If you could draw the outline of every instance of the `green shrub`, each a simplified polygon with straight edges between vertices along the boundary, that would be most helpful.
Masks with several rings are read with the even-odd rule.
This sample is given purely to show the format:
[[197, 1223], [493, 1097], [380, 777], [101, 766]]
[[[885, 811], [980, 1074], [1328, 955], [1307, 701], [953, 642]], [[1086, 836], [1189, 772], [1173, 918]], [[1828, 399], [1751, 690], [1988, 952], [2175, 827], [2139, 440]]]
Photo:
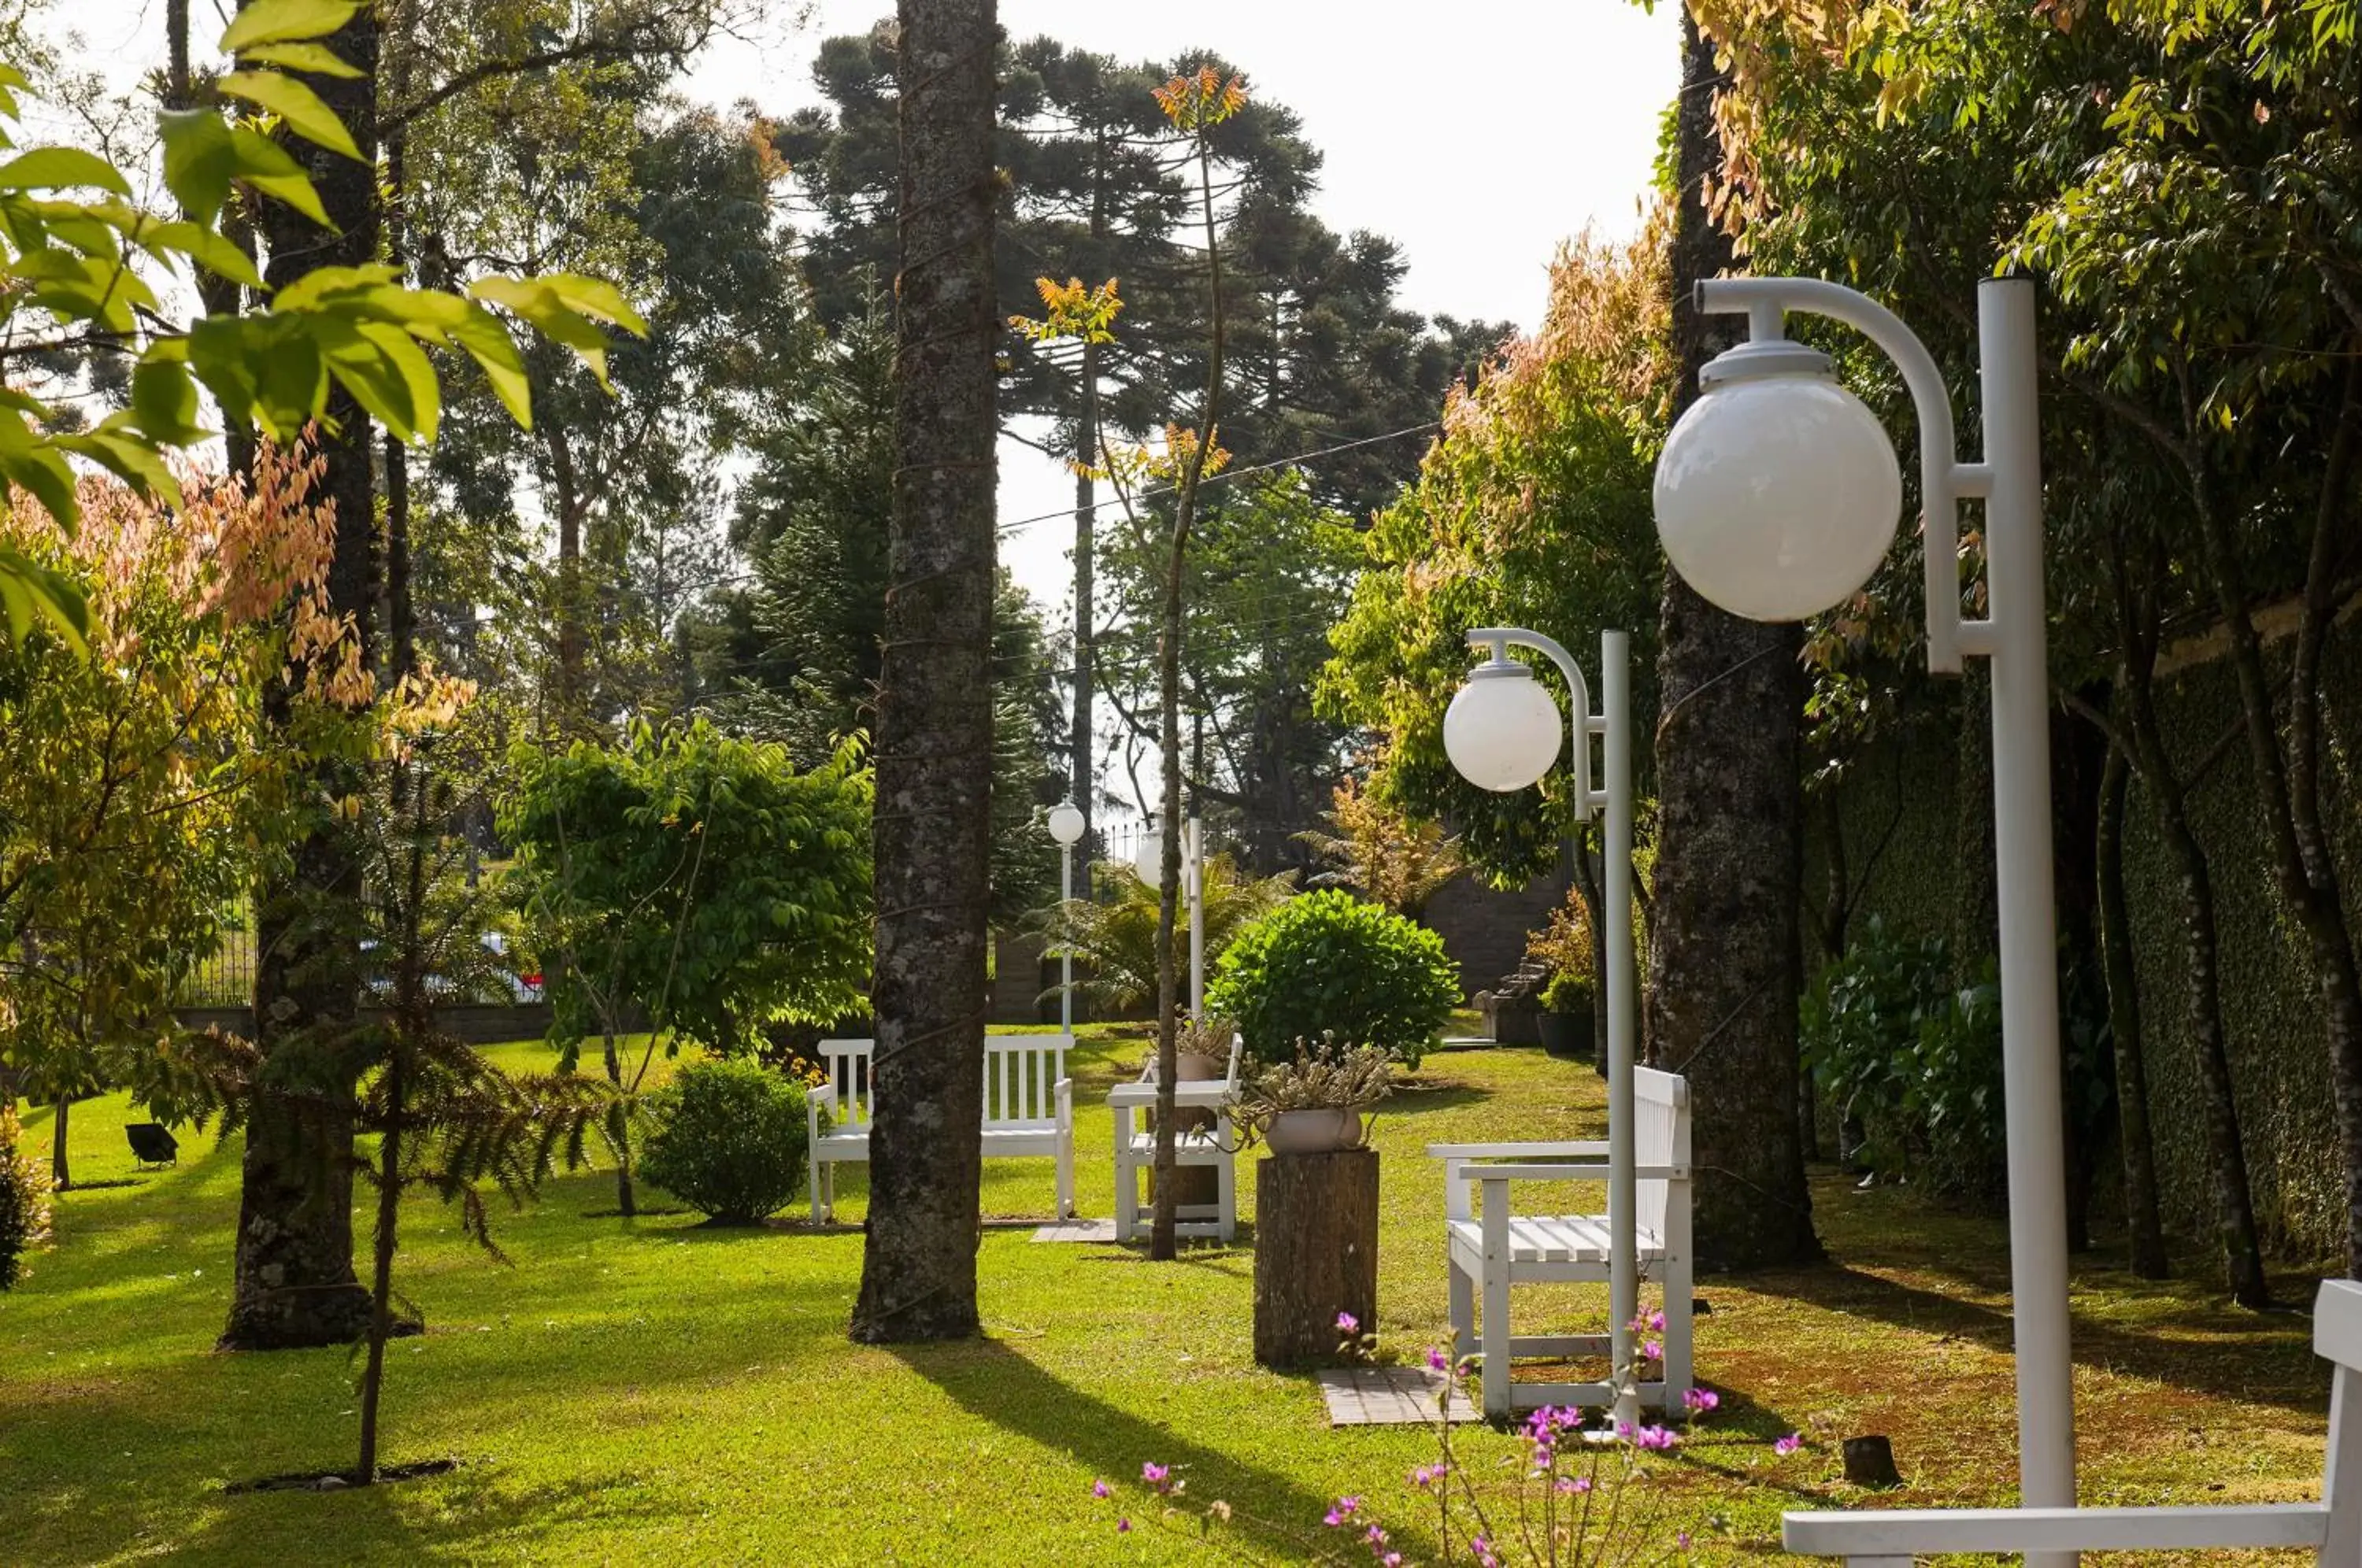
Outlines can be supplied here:
[[1413, 1066], [1461, 1000], [1456, 971], [1435, 932], [1333, 889], [1298, 897], [1245, 927], [1224, 953], [1209, 985], [1209, 1003], [1213, 1011], [1237, 1019], [1249, 1053], [1261, 1061], [1293, 1061], [1298, 1040], [1373, 1046], [1390, 1051]]
[[1954, 988], [1948, 945], [1940, 938], [1909, 941], [1893, 936], [1874, 918], [1844, 958], [1826, 969], [1803, 1002], [1800, 1036], [1804, 1059], [1848, 1126], [1860, 1134], [1852, 1157], [1876, 1174], [1914, 1178], [1948, 1196], [1989, 1198], [1999, 1193], [2005, 1166], [1998, 989], [1990, 959], [1968, 985]]
[[1561, 971], [1553, 974], [1541, 988], [1538, 999], [1541, 1010], [1547, 1013], [1590, 1016], [1594, 1009], [1595, 984], [1588, 973]]
[[48, 1174], [35, 1155], [22, 1149], [19, 1125], [14, 1110], [0, 1104], [0, 1292], [13, 1287], [25, 1273], [23, 1255], [47, 1240], [51, 1214], [50, 1190]]
[[754, 1224], [788, 1204], [804, 1175], [809, 1134], [804, 1086], [747, 1060], [712, 1060], [690, 1064], [648, 1101], [653, 1128], [640, 1163], [641, 1176], [720, 1223]]

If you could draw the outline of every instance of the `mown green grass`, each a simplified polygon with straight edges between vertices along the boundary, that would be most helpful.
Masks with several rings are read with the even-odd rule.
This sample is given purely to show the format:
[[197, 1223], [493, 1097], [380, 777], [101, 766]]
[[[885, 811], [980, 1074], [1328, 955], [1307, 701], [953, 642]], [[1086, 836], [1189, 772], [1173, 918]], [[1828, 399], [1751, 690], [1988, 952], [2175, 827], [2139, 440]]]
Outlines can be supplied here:
[[[399, 1280], [431, 1328], [392, 1351], [386, 1398], [388, 1461], [458, 1458], [452, 1474], [364, 1492], [226, 1495], [225, 1482], [349, 1464], [357, 1425], [344, 1353], [212, 1354], [227, 1303], [238, 1150], [187, 1136], [180, 1168], [61, 1198], [58, 1244], [0, 1305], [0, 1562], [528, 1562], [1030, 1564], [1198, 1561], [1198, 1548], [1147, 1528], [1120, 1538], [1088, 1485], [1159, 1460], [1240, 1511], [1236, 1538], [1265, 1562], [1302, 1562], [1308, 1535], [1330, 1497], [1365, 1493], [1416, 1556], [1424, 1541], [1403, 1474], [1433, 1451], [1419, 1430], [1329, 1430], [1310, 1379], [1267, 1373], [1251, 1359], [1251, 1250], [1203, 1247], [1165, 1266], [1113, 1247], [1034, 1245], [1028, 1225], [988, 1228], [979, 1265], [988, 1338], [975, 1344], [883, 1351], [844, 1340], [863, 1242], [856, 1230], [710, 1231], [688, 1214], [615, 1220], [610, 1173], [570, 1175], [496, 1231], [515, 1267], [487, 1263], [427, 1201], [410, 1209]], [[1898, 1505], [2009, 1502], [2013, 1440], [2005, 1256], [1997, 1223], [1936, 1212], [1894, 1188], [1859, 1193], [1832, 1174], [1816, 1180], [1816, 1214], [1833, 1262], [1781, 1275], [1705, 1280], [1698, 1364], [1725, 1405], [1652, 1482], [1664, 1537], [1685, 1526], [1704, 1563], [1773, 1558], [1781, 1508], [1867, 1502], [1837, 1481], [1836, 1438], [1888, 1432], [1908, 1482]], [[2299, 1320], [2231, 1312], [2202, 1284], [2146, 1285], [2093, 1263], [2076, 1280], [2084, 1494], [2092, 1502], [2276, 1500], [2316, 1495], [2327, 1387]], [[1376, 1123], [1384, 1170], [1380, 1292], [1385, 1341], [1413, 1354], [1444, 1332], [1440, 1181], [1420, 1147], [1442, 1139], [1599, 1135], [1599, 1080], [1529, 1050], [1440, 1053]], [[1084, 1212], [1110, 1211], [1108, 1088], [1142, 1052], [1136, 1033], [1090, 1030], [1076, 1058]], [[86, 1183], [132, 1178], [119, 1099], [75, 1108], [75, 1174]], [[988, 1165], [986, 1214], [1046, 1217], [1053, 1198], [1047, 1161]], [[1488, 1466], [1515, 1452], [1506, 1436], [1467, 1434], [1462, 1457]], [[1519, 1320], [1576, 1315], [1572, 1293], [1534, 1293]], [[1798, 1429], [1815, 1440], [1802, 1455], [1774, 1459], [1769, 1440]], [[864, 1185], [848, 1171], [838, 1212], [858, 1221]], [[541, 1045], [500, 1047], [510, 1067], [547, 1064]], [[45, 1147], [48, 1116], [32, 1113], [28, 1136]]]

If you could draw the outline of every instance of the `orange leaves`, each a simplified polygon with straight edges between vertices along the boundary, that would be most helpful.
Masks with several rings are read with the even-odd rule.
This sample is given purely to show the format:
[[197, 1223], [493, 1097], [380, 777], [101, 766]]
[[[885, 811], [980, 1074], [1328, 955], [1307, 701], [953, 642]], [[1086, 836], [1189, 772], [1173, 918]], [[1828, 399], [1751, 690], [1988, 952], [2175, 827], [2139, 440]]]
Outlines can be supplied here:
[[1151, 91], [1160, 109], [1176, 130], [1197, 136], [1235, 116], [1250, 99], [1244, 76], [1224, 77], [1209, 64], [1190, 74], [1175, 76], [1163, 86]]
[[1064, 340], [1089, 343], [1114, 342], [1112, 324], [1123, 306], [1113, 277], [1095, 288], [1087, 285], [1078, 278], [1070, 278], [1064, 285], [1046, 276], [1036, 278], [1035, 288], [1043, 304], [1044, 315], [1039, 321], [1018, 314], [1008, 318], [1009, 326], [1029, 341], [1039, 345]]

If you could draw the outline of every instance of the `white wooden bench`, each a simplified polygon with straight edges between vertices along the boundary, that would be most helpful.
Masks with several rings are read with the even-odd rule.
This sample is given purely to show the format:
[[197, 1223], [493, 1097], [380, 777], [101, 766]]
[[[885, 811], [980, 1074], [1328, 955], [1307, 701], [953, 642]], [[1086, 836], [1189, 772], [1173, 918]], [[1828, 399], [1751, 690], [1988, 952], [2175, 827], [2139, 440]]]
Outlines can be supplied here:
[[1918, 1554], [2052, 1552], [2280, 1548], [2312, 1548], [2322, 1567], [2352, 1568], [2362, 1562], [2362, 1283], [2327, 1279], [2318, 1288], [2314, 1320], [2314, 1352], [2334, 1364], [2323, 1500], [2299, 1504], [1962, 1510], [1899, 1510], [1787, 1513], [1783, 1518], [1783, 1546], [1794, 1554], [1843, 1558], [1854, 1568], [1909, 1568]]
[[[1450, 1309], [1458, 1356], [1482, 1355], [1480, 1383], [1485, 1411], [1496, 1417], [1546, 1405], [1609, 1405], [1616, 1392], [1610, 1380], [1576, 1384], [1511, 1381], [1513, 1357], [1606, 1357], [1611, 1353], [1609, 1333], [1518, 1336], [1508, 1331], [1512, 1286], [1540, 1282], [1606, 1282], [1609, 1277], [1611, 1238], [1607, 1216], [1598, 1213], [1518, 1214], [1511, 1210], [1509, 1183], [1535, 1181], [1605, 1182], [1609, 1175], [1607, 1142], [1430, 1144], [1427, 1153], [1445, 1162]], [[1665, 1314], [1661, 1376], [1637, 1383], [1640, 1403], [1679, 1411], [1692, 1385], [1691, 1132], [1686, 1081], [1675, 1075], [1638, 1067], [1634, 1071], [1638, 1258], [1642, 1278], [1661, 1282]], [[1481, 1200], [1472, 1209], [1470, 1185], [1481, 1187]]]
[[[1210, 1166], [1216, 1171], [1217, 1197], [1213, 1204], [1176, 1204], [1175, 1235], [1231, 1241], [1236, 1233], [1235, 1139], [1227, 1102], [1238, 1084], [1243, 1041], [1234, 1035], [1224, 1076], [1220, 1078], [1179, 1081], [1175, 1087], [1176, 1107], [1212, 1111], [1211, 1126], [1175, 1127], [1175, 1166]], [[1130, 1242], [1148, 1238], [1151, 1209], [1141, 1200], [1140, 1174], [1153, 1171], [1155, 1138], [1151, 1119], [1158, 1099], [1153, 1059], [1136, 1082], [1116, 1086], [1109, 1095], [1114, 1121], [1115, 1177], [1115, 1229], [1118, 1241]]]
[[[1062, 1033], [987, 1036], [983, 1069], [982, 1152], [985, 1157], [1028, 1156], [1055, 1158], [1058, 1218], [1075, 1215], [1072, 1082], [1065, 1060], [1074, 1038]], [[829, 1080], [808, 1097], [809, 1155], [812, 1218], [816, 1223], [833, 1220], [833, 1166], [841, 1162], [867, 1162], [874, 1102], [874, 1041], [866, 1038], [822, 1041], [818, 1050]]]

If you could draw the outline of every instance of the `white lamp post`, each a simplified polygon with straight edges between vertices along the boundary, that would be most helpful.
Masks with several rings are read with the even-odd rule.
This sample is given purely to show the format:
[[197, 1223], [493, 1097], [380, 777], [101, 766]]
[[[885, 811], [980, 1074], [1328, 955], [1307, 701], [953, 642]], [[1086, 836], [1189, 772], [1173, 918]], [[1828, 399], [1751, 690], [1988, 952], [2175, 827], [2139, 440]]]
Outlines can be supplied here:
[[[1579, 821], [1600, 810], [1605, 819], [1603, 921], [1606, 924], [1609, 1123], [1610, 1351], [1614, 1375], [1621, 1380], [1635, 1367], [1633, 1324], [1639, 1313], [1634, 1079], [1634, 970], [1630, 873], [1632, 823], [1628, 636], [1618, 630], [1602, 633], [1601, 712], [1592, 714], [1586, 681], [1569, 653], [1552, 638], [1526, 629], [1484, 628], [1467, 634], [1470, 646], [1491, 656], [1471, 673], [1446, 712], [1443, 740], [1453, 767], [1473, 785], [1500, 793], [1519, 790], [1537, 783], [1558, 761], [1564, 733], [1557, 702], [1525, 664], [1507, 657], [1512, 645], [1540, 651], [1553, 661], [1567, 682], [1575, 720], [1573, 809]], [[1618, 1421], [1638, 1422], [1637, 1393], [1627, 1381], [1615, 1409]], [[1603, 740], [1600, 785], [1591, 783], [1591, 739]]]
[[[1204, 941], [1202, 822], [1194, 816], [1186, 820], [1181, 847], [1184, 897], [1189, 920], [1189, 1009], [1192, 1019], [1202, 1021], [1204, 1013]], [[1156, 816], [1149, 817], [1133, 862], [1134, 874], [1151, 889], [1162, 885], [1164, 837]]]
[[[1074, 896], [1072, 888], [1073, 849], [1084, 834], [1087, 825], [1082, 811], [1070, 800], [1053, 808], [1046, 815], [1046, 826], [1051, 835], [1060, 847], [1062, 903], [1071, 903]], [[1072, 1002], [1072, 947], [1061, 945], [1061, 1012], [1062, 1032], [1073, 1034]]]
[[[1934, 357], [1900, 319], [1860, 293], [1823, 280], [1723, 278], [1697, 285], [1701, 311], [1749, 315], [1751, 341], [1719, 357], [1701, 371], [1702, 394], [1671, 431], [1655, 473], [1655, 513], [1667, 556], [1700, 595], [1733, 613], [1761, 620], [1800, 620], [1838, 605], [1858, 589], [1882, 558], [1900, 513], [1900, 477], [1891, 442], [1866, 408], [1835, 384], [1828, 359], [1784, 337], [1784, 313], [1814, 313], [1855, 326], [1894, 360], [1913, 398], [1921, 433], [1929, 668], [1957, 674], [1966, 655], [1990, 659], [1999, 933], [2022, 1507], [2071, 1507], [2076, 1497], [2052, 866], [2048, 722], [2034, 289], [2025, 279], [1986, 280], [1977, 293], [1984, 453], [1981, 462], [1957, 458], [1950, 397]], [[1989, 619], [1962, 621], [1958, 565], [1958, 503], [1982, 498]], [[2028, 1562], [2072, 1562], [2072, 1554], [2029, 1554]]]

